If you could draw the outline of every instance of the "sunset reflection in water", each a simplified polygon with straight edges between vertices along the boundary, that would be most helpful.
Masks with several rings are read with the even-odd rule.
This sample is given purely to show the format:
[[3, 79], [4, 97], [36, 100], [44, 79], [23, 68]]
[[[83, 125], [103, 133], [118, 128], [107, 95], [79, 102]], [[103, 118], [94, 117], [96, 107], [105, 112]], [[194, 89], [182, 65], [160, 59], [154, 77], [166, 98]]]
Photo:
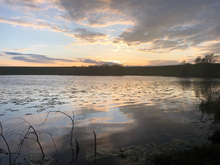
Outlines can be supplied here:
[[[22, 118], [31, 123], [37, 130], [41, 131], [40, 137], [43, 145], [48, 153], [52, 153], [54, 149], [51, 143], [51, 137], [42, 132], [46, 130], [52, 134], [57, 146], [58, 150], [66, 151], [68, 144], [69, 135], [72, 125], [71, 120], [66, 116], [60, 113], [47, 113], [51, 111], [61, 111], [72, 117], [74, 112], [74, 138], [77, 138], [84, 152], [91, 150], [93, 142], [93, 129], [96, 133], [98, 147], [109, 148], [119, 148], [134, 145], [144, 144], [147, 141], [152, 141], [158, 143], [163, 143], [168, 141], [174, 137], [182, 139], [189, 139], [185, 132], [196, 132], [201, 125], [200, 123], [193, 127], [190, 123], [196, 120], [196, 116], [199, 112], [193, 113], [197, 110], [198, 100], [206, 95], [210, 88], [215, 88], [209, 83], [210, 80], [191, 78], [161, 77], [129, 76], [67, 76], [4, 76], [0, 81], [0, 119], [5, 127], [10, 128], [16, 127], [17, 130], [23, 130], [27, 127], [26, 123], [19, 125], [24, 120], [12, 118]], [[210, 82], [218, 88], [219, 80], [214, 79]], [[169, 131], [169, 136], [163, 134], [163, 130]]]

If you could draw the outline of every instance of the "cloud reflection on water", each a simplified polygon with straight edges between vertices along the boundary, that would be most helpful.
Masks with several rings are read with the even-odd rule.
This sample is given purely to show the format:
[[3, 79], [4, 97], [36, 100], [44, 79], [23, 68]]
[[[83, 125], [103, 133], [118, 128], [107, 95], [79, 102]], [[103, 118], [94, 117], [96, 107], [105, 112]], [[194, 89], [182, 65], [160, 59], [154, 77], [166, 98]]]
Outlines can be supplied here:
[[[103, 77], [97, 76], [89, 77], [91, 76], [6, 76], [0, 80], [0, 114], [4, 114], [0, 119], [2, 121], [10, 117], [21, 117], [31, 122], [32, 125], [38, 127], [45, 119], [48, 112], [59, 110], [71, 115], [74, 110], [75, 118], [74, 136], [78, 139], [79, 143], [84, 151], [90, 151], [93, 147], [93, 136], [92, 131], [95, 130], [97, 137], [97, 142], [98, 148], [102, 147], [109, 148], [118, 148], [138, 144], [143, 144], [147, 141], [152, 141], [160, 143], [168, 141], [173, 137], [184, 139], [188, 138], [185, 132], [193, 132], [199, 128], [191, 125], [189, 123], [196, 120], [192, 113], [196, 108], [198, 97], [204, 97], [210, 88], [218, 88], [219, 80], [210, 80], [191, 78], [159, 77], [129, 76], [118, 77], [114, 76]], [[58, 113], [51, 113], [48, 117], [46, 123], [39, 128], [39, 130], [46, 130], [52, 133], [57, 143], [57, 147], [62, 151], [67, 151], [69, 146], [68, 141], [71, 125], [71, 121], [65, 116]], [[49, 153], [54, 151], [54, 147], [47, 148], [53, 145], [47, 140], [51, 138], [41, 135], [43, 145]], [[162, 129], [167, 130], [171, 136], [166, 136], [162, 133]], [[6, 125], [10, 127], [16, 123], [13, 119]], [[30, 113], [33, 115], [24, 115]], [[17, 109], [20, 111], [12, 111]]]

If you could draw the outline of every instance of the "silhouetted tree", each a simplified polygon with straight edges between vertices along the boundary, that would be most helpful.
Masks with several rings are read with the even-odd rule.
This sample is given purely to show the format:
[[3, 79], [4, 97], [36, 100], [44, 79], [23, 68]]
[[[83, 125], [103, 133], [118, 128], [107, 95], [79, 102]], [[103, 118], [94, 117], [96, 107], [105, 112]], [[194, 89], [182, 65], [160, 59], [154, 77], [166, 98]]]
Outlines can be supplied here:
[[184, 60], [179, 64], [181, 65], [185, 65], [186, 64], [186, 60]]
[[219, 56], [218, 55], [214, 55], [214, 53], [210, 53], [212, 54], [207, 54], [202, 58], [199, 56], [196, 58], [194, 62], [196, 63], [194, 64], [203, 63], [210, 63], [208, 64], [213, 63], [215, 63], [219, 61]]
[[199, 55], [195, 60], [195, 62], [194, 60], [195, 64], [201, 63], [202, 59]]
[[184, 60], [179, 64], [182, 65], [191, 65], [191, 63], [187, 63], [186, 60]]
[[115, 63], [113, 64], [109, 64], [105, 63], [105, 64], [100, 65], [100, 67], [124, 67], [122, 66], [124, 65]]
[[206, 63], [206, 61], [205, 57], [201, 59], [201, 63]]
[[204, 58], [203, 58], [206, 64], [207, 63], [215, 63], [219, 60], [219, 56], [218, 55], [214, 55], [214, 53], [210, 53], [212, 54], [206, 54]]

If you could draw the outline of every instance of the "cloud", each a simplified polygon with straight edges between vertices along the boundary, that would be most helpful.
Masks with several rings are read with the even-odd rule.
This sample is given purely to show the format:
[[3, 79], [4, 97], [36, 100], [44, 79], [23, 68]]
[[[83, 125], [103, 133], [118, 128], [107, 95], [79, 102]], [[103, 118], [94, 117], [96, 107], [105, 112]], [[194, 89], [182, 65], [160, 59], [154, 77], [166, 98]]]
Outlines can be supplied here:
[[58, 25], [46, 22], [30, 22], [17, 19], [8, 19], [0, 17], [0, 23], [6, 23], [10, 24], [14, 26], [18, 26], [29, 27], [35, 28], [46, 29], [58, 32], [70, 32], [72, 31], [67, 28], [63, 27], [62, 27]]
[[[54, 31], [63, 32], [83, 42], [88, 43], [106, 42], [107, 35], [99, 32], [88, 30], [87, 26], [94, 27], [100, 27], [118, 24], [123, 24], [130, 25], [133, 27], [123, 31], [113, 39], [112, 44], [125, 44], [129, 46], [137, 47], [137, 51], [161, 53], [177, 50], [184, 50], [192, 47], [196, 48], [205, 42], [216, 41], [216, 42], [220, 41], [220, 9], [220, 0], [186, 0], [182, 1], [172, 0], [95, 0], [1, 0], [8, 4], [9, 6], [32, 9], [36, 11], [45, 8], [49, 6], [56, 7], [57, 15], [50, 16], [51, 19], [58, 18], [60, 22], [63, 20], [80, 24], [85, 26], [87, 28], [79, 28], [74, 31], [66, 27], [57, 25], [53, 23], [40, 21], [33, 22], [14, 19], [10, 19], [0, 18], [0, 22], [11, 24], [15, 26], [20, 26], [47, 29]], [[213, 47], [213, 50], [219, 51], [217, 48]]]
[[[187, 41], [192, 43], [192, 46], [196, 46], [202, 43], [212, 41], [220, 41], [220, 25], [213, 25], [213, 26], [206, 29], [200, 33], [197, 34], [187, 39]], [[220, 19], [219, 20], [220, 22]]]
[[[107, 39], [107, 35], [102, 33], [89, 30], [85, 28], [76, 28], [75, 30], [71, 30], [67, 27], [66, 26], [62, 26], [46, 22], [40, 21], [34, 23], [17, 19], [7, 19], [0, 17], [0, 23], [6, 23], [10, 24], [14, 26], [19, 26], [37, 28], [51, 30], [53, 31], [66, 33], [66, 35], [73, 37], [83, 42], [88, 43], [95, 43], [99, 42], [101, 43], [105, 43]], [[11, 49], [12, 51], [16, 49]], [[17, 50], [19, 50], [18, 48]]]
[[105, 61], [96, 60], [88, 59], [77, 58], [79, 61], [80, 62], [88, 64], [92, 64], [101, 65], [105, 64], [110, 65], [119, 64], [119, 62], [115, 62]]
[[12, 52], [3, 52], [7, 55], [10, 55], [15, 56], [10, 59], [17, 60], [26, 62], [35, 63], [51, 63], [49, 64], [54, 63], [59, 61], [66, 62], [75, 62], [77, 61], [73, 60], [58, 58], [51, 58], [44, 55], [34, 54], [27, 54]]
[[23, 8], [23, 10], [40, 10], [42, 9], [39, 5], [43, 3], [43, 0], [3, 0], [3, 2], [4, 2], [8, 5], [12, 7], [21, 8]]
[[[220, 17], [219, 18], [220, 12], [220, 1], [216, 0], [210, 1], [202, 1], [197, 0], [193, 1], [189, 0], [182, 1], [170, 0], [161, 1], [161, 0], [148, 1], [136, 0], [137, 1], [127, 0], [118, 1], [114, 0], [116, 1], [112, 1], [116, 10], [120, 10], [128, 15], [132, 15], [135, 19], [135, 24], [132, 28], [125, 31], [120, 34], [119, 37], [116, 37], [113, 42], [114, 44], [123, 43], [127, 44], [129, 46], [137, 46], [143, 44], [154, 42], [156, 40], [179, 40], [179, 43], [185, 43], [185, 46], [175, 45], [184, 48], [187, 44], [190, 46], [195, 46], [205, 41], [218, 40], [220, 39], [219, 35], [220, 31], [219, 27]], [[171, 45], [166, 48], [172, 49], [174, 45]]]
[[90, 26], [105, 26], [117, 24], [132, 24], [133, 20], [132, 21], [132, 17], [128, 17], [128, 15], [121, 13], [118, 11], [111, 8], [111, 5], [112, 1], [110, 0], [79, 0], [81, 1], [75, 0], [59, 0], [58, 3], [60, 7], [68, 13], [61, 15], [61, 16], [64, 20], [77, 22], [80, 23], [86, 24]]
[[220, 42], [216, 42], [218, 43], [212, 43], [200, 46], [198, 46], [198, 48], [200, 51], [204, 51], [206, 53], [215, 53], [219, 54], [220, 52]]
[[65, 21], [71, 22], [74, 21], [81, 24], [90, 26], [91, 27], [105, 27], [107, 26], [119, 24], [132, 25], [134, 24], [134, 20], [126, 18], [125, 16], [122, 16], [112, 13], [109, 10], [109, 13], [104, 12], [89, 14], [86, 15], [88, 16], [82, 19], [82, 18], [73, 17], [73, 19], [70, 15], [64, 14], [59, 16], [59, 18]]
[[57, 0], [0, 0], [0, 4], [1, 3], [14, 10], [15, 9], [20, 11], [23, 12], [31, 11], [31, 12], [35, 11], [34, 12], [45, 10], [47, 10], [51, 8], [57, 8], [58, 6], [56, 4]]
[[51, 63], [49, 64], [54, 63], [56, 63], [54, 61], [50, 61], [42, 59], [34, 58], [36, 57], [30, 57], [18, 56], [16, 57], [12, 57], [11, 59], [25, 62], [34, 63]]
[[24, 51], [32, 49], [35, 49], [35, 47], [46, 47], [42, 45], [34, 45], [28, 48], [23, 48], [13, 49], [9, 49], [7, 48], [1, 50], [8, 51]]
[[151, 45], [147, 47], [144, 47], [137, 49], [137, 51], [142, 52], [160, 53], [165, 53], [169, 52], [173, 50], [184, 50], [188, 48], [188, 45], [186, 44], [182, 44], [177, 41], [165, 40], [156, 40], [154, 41], [153, 41]]
[[[3, 52], [7, 55], [9, 55], [14, 56], [11, 59], [25, 62], [34, 63], [55, 64], [53, 63], [60, 62], [71, 62], [71, 63], [75, 62], [79, 63], [77, 62], [88, 64], [94, 64], [98, 65], [107, 64], [109, 65], [116, 64], [115, 62], [106, 62], [98, 60], [94, 60], [86, 58], [87, 59], [82, 58], [78, 58], [73, 60], [60, 58], [52, 58], [44, 55], [34, 54], [26, 54], [14, 52]], [[0, 55], [1, 57], [1, 53]]]
[[102, 65], [103, 63], [104, 62], [90, 59], [86, 59], [76, 58], [80, 61], [79, 62], [93, 64]]
[[67, 11], [70, 18], [74, 21], [83, 21], [88, 18], [86, 17], [90, 15], [87, 15], [95, 12], [93, 11], [97, 11], [94, 13], [99, 13], [100, 11], [103, 7], [107, 7], [108, 3], [109, 2], [104, 1], [90, 0], [60, 0], [58, 2], [61, 8], [62, 8]]
[[[194, 47], [204, 42], [215, 40], [220, 40], [220, 24], [219, 26], [220, 18], [220, 4], [219, 0], [205, 1], [194, 0], [196, 1], [187, 0], [183, 1], [169, 0], [161, 1], [163, 0], [151, 0], [147, 1], [139, 0], [134, 1], [132, 0], [108, 0], [104, 1], [96, 0], [83, 0], [79, 1], [73, 0], [59, 0], [58, 4], [66, 13], [61, 16], [64, 20], [73, 21], [91, 26], [106, 26], [120, 23], [133, 25], [133, 27], [122, 32], [119, 36], [114, 38], [112, 44], [126, 44], [129, 46], [133, 46], [138, 47], [143, 44], [151, 44], [151, 48], [139, 48], [138, 51], [147, 52], [164, 52], [176, 50], [183, 50], [189, 47]], [[81, 35], [77, 36], [75, 37], [81, 38]], [[178, 43], [174, 41], [178, 39]], [[160, 45], [156, 45], [158, 41]], [[175, 45], [171, 44], [172, 41]], [[161, 42], [165, 42], [162, 45]]]
[[74, 33], [72, 33], [68, 34], [68, 35], [80, 40], [81, 41], [88, 43], [95, 43], [99, 42], [104, 43], [106, 40], [107, 35], [102, 33], [96, 32], [83, 28], [78, 28], [74, 30]]
[[149, 62], [148, 60], [148, 65], [158, 66], [165, 65], [177, 65], [181, 62], [174, 60], [150, 60]]

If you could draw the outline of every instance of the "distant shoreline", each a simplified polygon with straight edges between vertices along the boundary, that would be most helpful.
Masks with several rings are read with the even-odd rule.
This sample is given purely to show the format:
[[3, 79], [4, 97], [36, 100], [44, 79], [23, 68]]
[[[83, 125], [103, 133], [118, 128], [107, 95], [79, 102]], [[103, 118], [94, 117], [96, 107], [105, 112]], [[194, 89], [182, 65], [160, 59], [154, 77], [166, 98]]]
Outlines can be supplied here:
[[220, 78], [220, 64], [187, 64], [185, 65], [181, 65], [161, 66], [157, 66], [135, 67], [112, 66], [104, 66], [106, 67], [100, 66], [101, 67], [96, 66], [86, 67], [6, 67], [0, 67], [0, 75], [69, 75], [102, 76], [124, 76], [128, 75], [149, 76], [157, 76], [192, 77], [213, 77]]

